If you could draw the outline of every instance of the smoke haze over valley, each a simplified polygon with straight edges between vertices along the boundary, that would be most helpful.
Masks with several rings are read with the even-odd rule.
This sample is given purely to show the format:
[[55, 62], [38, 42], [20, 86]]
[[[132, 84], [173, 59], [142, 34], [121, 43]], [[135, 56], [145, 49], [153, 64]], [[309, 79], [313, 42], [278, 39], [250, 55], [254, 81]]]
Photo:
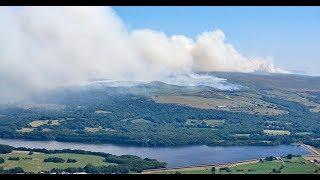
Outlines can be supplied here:
[[233, 72], [244, 72], [289, 73], [276, 66], [266, 59], [262, 58], [244, 56], [231, 44], [225, 42], [225, 35], [223, 31], [218, 29], [200, 33], [195, 39], [182, 35], [175, 35], [169, 36], [162, 32], [149, 29], [139, 29], [128, 31], [120, 17], [110, 7], [22, 7], [16, 8], [0, 7], [0, 22], [1, 26], [0, 35], [0, 76], [1, 102], [10, 102], [25, 97], [34, 92], [55, 88], [62, 86], [79, 85], [87, 82], [91, 79], [110, 79], [116, 81], [135, 81], [142, 82], [161, 81], [169, 84], [185, 86], [207, 86], [223, 90], [230, 89], [238, 89], [238, 86], [227, 83], [226, 79], [217, 78], [211, 75], [199, 75], [194, 72], [222, 71]]

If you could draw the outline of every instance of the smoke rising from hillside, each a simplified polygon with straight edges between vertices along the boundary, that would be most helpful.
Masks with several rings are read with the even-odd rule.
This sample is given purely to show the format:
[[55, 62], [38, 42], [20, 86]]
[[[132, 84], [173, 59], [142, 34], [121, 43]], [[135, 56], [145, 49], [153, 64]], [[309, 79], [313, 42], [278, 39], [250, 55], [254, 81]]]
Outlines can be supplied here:
[[[0, 11], [0, 90], [0, 98], [2, 102], [18, 99], [36, 91], [68, 85], [73, 85], [97, 78], [102, 78], [131, 81], [149, 81], [162, 79], [173, 74], [187, 74], [197, 71], [224, 71], [253, 72], [257, 71], [268, 72], [286, 72], [263, 60], [244, 57], [230, 44], [225, 43], [225, 34], [220, 30], [202, 33], [194, 40], [183, 35], [168, 36], [161, 32], [145, 29], [128, 32], [121, 20], [111, 8], [101, 7], [25, 7], [17, 9], [1, 6]], [[218, 79], [211, 84], [217, 83], [219, 89]]]

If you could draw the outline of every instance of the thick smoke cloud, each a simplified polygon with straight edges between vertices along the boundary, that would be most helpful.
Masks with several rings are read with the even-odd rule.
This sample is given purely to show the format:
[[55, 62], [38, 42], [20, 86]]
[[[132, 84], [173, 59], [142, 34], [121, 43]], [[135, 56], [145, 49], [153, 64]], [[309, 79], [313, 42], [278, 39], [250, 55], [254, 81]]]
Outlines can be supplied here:
[[[263, 60], [244, 57], [231, 45], [224, 42], [224, 33], [220, 30], [202, 33], [194, 40], [182, 35], [168, 36], [164, 33], [145, 29], [128, 32], [120, 19], [111, 8], [99, 7], [26, 7], [15, 9], [3, 6], [0, 10], [0, 91], [0, 101], [5, 102], [23, 97], [36, 91], [68, 85], [73, 85], [85, 82], [91, 79], [99, 79], [103, 78], [130, 81], [142, 81], [163, 80], [173, 74], [191, 74], [195, 71], [227, 71], [250, 72], [260, 71], [267, 72], [286, 72]], [[218, 81], [211, 82], [218, 85]]]
[[172, 68], [176, 70], [191, 71], [215, 71], [238, 72], [258, 72], [281, 73], [287, 72], [277, 67], [265, 60], [260, 58], [247, 58], [240, 53], [230, 44], [225, 43], [225, 34], [220, 30], [215, 30], [211, 32], [205, 32], [199, 35], [195, 41], [183, 35], [176, 35], [168, 37], [163, 33], [150, 30], [137, 30], [132, 32], [131, 37], [138, 51], [148, 60], [159, 65], [164, 65], [168, 68]]

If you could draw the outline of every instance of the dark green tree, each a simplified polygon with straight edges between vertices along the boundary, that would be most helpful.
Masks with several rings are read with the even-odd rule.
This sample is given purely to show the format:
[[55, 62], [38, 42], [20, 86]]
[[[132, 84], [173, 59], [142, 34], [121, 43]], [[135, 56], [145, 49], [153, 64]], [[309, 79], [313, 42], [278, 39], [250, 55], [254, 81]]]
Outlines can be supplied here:
[[8, 160], [15, 161], [19, 161], [20, 159], [20, 157], [9, 157]]
[[0, 157], [0, 164], [4, 163], [6, 161], [4, 159]]
[[13, 147], [12, 146], [4, 145], [0, 144], [0, 154], [4, 154], [11, 153], [13, 151]]
[[67, 159], [67, 163], [76, 163], [78, 161], [75, 159], [69, 159], [71, 158]]
[[285, 157], [288, 159], [292, 159], [293, 157], [293, 155], [291, 154], [289, 154]]
[[215, 174], [216, 173], [216, 169], [217, 168], [213, 167], [211, 169], [211, 174]]
[[44, 162], [50, 162], [59, 163], [63, 163], [66, 161], [62, 158], [56, 157], [50, 157], [45, 159], [44, 158]]

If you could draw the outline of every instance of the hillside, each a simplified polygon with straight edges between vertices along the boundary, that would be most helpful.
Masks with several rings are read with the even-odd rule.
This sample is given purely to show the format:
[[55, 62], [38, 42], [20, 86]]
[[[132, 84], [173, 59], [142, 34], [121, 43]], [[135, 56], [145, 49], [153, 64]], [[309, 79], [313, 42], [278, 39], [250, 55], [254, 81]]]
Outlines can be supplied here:
[[0, 138], [23, 138], [27, 139], [106, 143], [125, 144], [144, 146], [173, 146], [199, 144], [216, 145], [269, 145], [286, 144], [296, 142], [302, 142], [319, 147], [320, 131], [319, 117], [320, 109], [320, 77], [315, 77], [292, 75], [267, 74], [226, 73], [213, 72], [214, 76], [227, 79], [227, 82], [242, 86], [240, 90], [220, 90], [206, 86], [180, 86], [159, 82], [154, 82], [129, 86], [109, 86], [105, 84], [87, 87], [72, 87], [50, 91], [35, 95], [28, 101], [13, 105], [2, 105], [0, 109]]

